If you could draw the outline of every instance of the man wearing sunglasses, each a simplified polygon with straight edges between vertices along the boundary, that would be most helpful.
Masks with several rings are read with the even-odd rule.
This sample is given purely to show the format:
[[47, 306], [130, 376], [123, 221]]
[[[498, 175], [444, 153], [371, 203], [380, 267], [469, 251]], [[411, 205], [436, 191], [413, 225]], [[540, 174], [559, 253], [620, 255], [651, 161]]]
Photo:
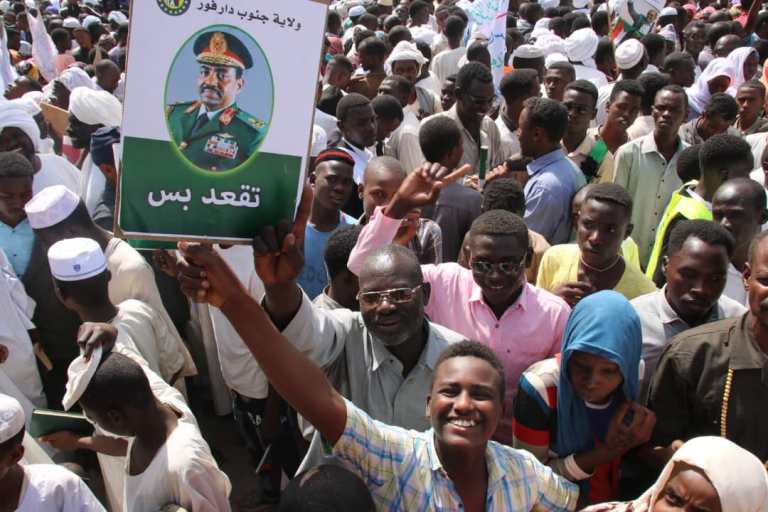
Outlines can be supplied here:
[[[437, 356], [450, 345], [466, 338], [426, 319], [423, 311], [431, 298], [430, 285], [424, 282], [419, 262], [411, 250], [401, 246], [389, 245], [373, 252], [359, 268], [359, 313], [345, 309], [325, 310], [315, 306], [296, 283], [304, 264], [301, 248], [312, 200], [311, 191], [305, 190], [294, 226], [268, 227], [254, 242], [256, 270], [265, 287], [264, 308], [282, 334], [324, 370], [333, 384], [346, 397], [376, 420], [409, 429], [422, 430], [429, 428], [429, 420], [424, 414], [424, 398], [428, 395]], [[213, 269], [206, 268], [206, 279], [200, 277], [201, 269], [182, 261], [180, 265], [182, 286], [188, 290], [200, 290], [202, 281], [223, 280], [229, 288], [241, 286], [234, 276], [222, 275], [212, 276]], [[323, 454], [320, 438], [316, 435], [302, 469], [319, 463]], [[190, 244], [192, 252], [212, 261], [221, 258], [215, 253], [211, 254], [203, 247]], [[227, 269], [226, 263], [217, 261], [215, 268]]]
[[[509, 211], [493, 210], [483, 214], [474, 221], [469, 232], [470, 268], [465, 268], [456, 263], [421, 266], [425, 284], [431, 291], [429, 303], [423, 309], [431, 320], [492, 348], [504, 366], [506, 377], [505, 411], [495, 437], [499, 441], [512, 444], [512, 401], [516, 393], [520, 375], [529, 365], [559, 352], [561, 338], [571, 308], [561, 299], [527, 283], [526, 272], [532, 257], [527, 227], [519, 217]], [[369, 257], [393, 240], [403, 217], [411, 210], [436, 201], [442, 188], [468, 171], [467, 165], [452, 173], [438, 164], [426, 164], [410, 173], [388, 205], [376, 209], [369, 222], [362, 230], [349, 261], [349, 269], [362, 277]]]

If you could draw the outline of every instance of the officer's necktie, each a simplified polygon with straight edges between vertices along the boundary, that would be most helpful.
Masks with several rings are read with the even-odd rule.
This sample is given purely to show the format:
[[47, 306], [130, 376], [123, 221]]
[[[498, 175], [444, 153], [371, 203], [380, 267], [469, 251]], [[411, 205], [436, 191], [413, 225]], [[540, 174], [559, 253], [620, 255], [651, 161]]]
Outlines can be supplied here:
[[202, 114], [197, 117], [197, 118], [193, 126], [192, 131], [193, 134], [202, 129], [202, 127], [206, 125], [209, 119], [208, 118], [207, 114]]

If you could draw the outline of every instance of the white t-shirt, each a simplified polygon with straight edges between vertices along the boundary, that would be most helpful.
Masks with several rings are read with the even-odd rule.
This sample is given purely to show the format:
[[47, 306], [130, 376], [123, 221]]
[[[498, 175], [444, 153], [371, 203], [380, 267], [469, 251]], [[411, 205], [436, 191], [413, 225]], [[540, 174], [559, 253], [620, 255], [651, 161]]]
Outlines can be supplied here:
[[23, 466], [25, 476], [17, 512], [100, 512], [106, 510], [96, 498], [84, 482], [76, 475], [70, 471], [60, 466], [43, 464]]
[[[222, 375], [228, 387], [243, 396], [254, 399], [263, 399], [267, 397], [268, 391], [268, 382], [266, 377], [248, 348], [232, 325], [218, 308], [211, 306], [209, 312], [216, 340], [216, 345]], [[251, 296], [260, 301], [264, 294], [264, 285], [254, 271], [253, 250], [251, 246], [234, 246], [228, 249], [217, 249], [217, 251], [228, 264], [243, 285], [247, 287]]]
[[134, 440], [129, 441], [125, 470], [126, 476], [124, 506], [125, 512], [156, 512], [166, 505], [175, 504], [194, 512], [226, 512], [231, 510], [229, 500], [231, 485], [227, 476], [219, 469], [186, 404], [178, 400], [170, 398], [161, 400], [181, 414], [176, 426], [143, 473], [136, 475], [129, 475], [130, 457]]
[[608, 84], [608, 81], [604, 73], [595, 68], [578, 64], [573, 64], [575, 72], [576, 79], [582, 79], [590, 81], [599, 88]]
[[519, 136], [517, 132], [512, 132], [504, 122], [500, 115], [496, 120], [495, 123], [498, 128], [500, 135], [501, 147], [503, 158], [507, 159], [513, 156], [513, 155], [521, 153], [521, 147], [519, 141]]
[[742, 305], [748, 306], [748, 297], [743, 282], [742, 275], [733, 264], [729, 264], [727, 274], [727, 279], [725, 288], [722, 294]]
[[461, 46], [457, 48], [445, 50], [434, 56], [431, 65], [431, 70], [435, 75], [441, 87], [443, 82], [451, 75], [458, 73], [459, 67], [459, 62], [466, 54], [466, 47]]
[[80, 194], [80, 171], [66, 159], [54, 154], [45, 154], [37, 153], [41, 163], [41, 169], [33, 176], [33, 194], [36, 194], [45, 188], [56, 185], [62, 185], [79, 196]]

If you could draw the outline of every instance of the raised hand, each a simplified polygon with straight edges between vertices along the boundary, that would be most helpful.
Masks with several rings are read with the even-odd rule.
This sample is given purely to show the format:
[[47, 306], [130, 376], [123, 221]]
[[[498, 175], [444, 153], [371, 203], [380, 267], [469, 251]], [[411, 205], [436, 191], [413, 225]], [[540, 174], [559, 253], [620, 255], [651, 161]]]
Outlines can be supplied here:
[[102, 347], [106, 352], [112, 349], [117, 338], [118, 332], [116, 328], [111, 324], [103, 323], [85, 322], [80, 326], [77, 337], [77, 343], [80, 349], [83, 353], [86, 359], [90, 359], [93, 352], [97, 347]]
[[395, 195], [385, 209], [384, 213], [388, 216], [394, 218], [404, 218], [408, 212], [432, 203], [436, 201], [442, 188], [463, 176], [471, 169], [467, 164], [452, 172], [439, 164], [433, 163], [424, 163], [421, 167], [410, 173], [403, 182]]
[[294, 223], [281, 222], [276, 228], [270, 226], [263, 229], [261, 235], [255, 238], [253, 242], [255, 266], [258, 275], [266, 287], [295, 282], [301, 272], [304, 263], [303, 248], [306, 226], [310, 215], [313, 193], [309, 185], [305, 184], [301, 200]]
[[170, 277], [177, 278], [178, 272], [176, 255], [172, 252], [164, 249], [155, 249], [153, 252], [153, 260], [159, 269]]
[[182, 291], [194, 301], [207, 303], [219, 308], [226, 302], [236, 297], [243, 292], [243, 285], [228, 265], [214, 249], [210, 244], [201, 244], [185, 242], [179, 242], [178, 247], [183, 256], [183, 260], [179, 261], [178, 266], [179, 271], [178, 278]]

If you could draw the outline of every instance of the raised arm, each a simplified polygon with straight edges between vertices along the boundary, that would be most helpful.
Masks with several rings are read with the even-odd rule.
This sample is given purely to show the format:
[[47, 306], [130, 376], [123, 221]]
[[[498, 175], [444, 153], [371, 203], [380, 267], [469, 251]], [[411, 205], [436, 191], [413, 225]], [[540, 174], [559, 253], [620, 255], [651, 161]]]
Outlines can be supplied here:
[[[289, 342], [276, 328], [265, 311], [249, 294], [223, 260], [206, 246], [183, 243], [178, 245], [187, 260], [200, 270], [200, 281], [188, 277], [181, 279], [182, 289], [194, 300], [207, 302], [218, 307], [232, 324], [276, 390], [303, 416], [318, 429], [328, 442], [334, 445], [343, 433], [346, 421], [346, 407], [343, 399], [328, 382], [323, 371]], [[290, 232], [285, 238], [284, 249], [290, 251], [296, 239]]]
[[438, 164], [425, 163], [407, 176], [396, 193], [387, 205], [382, 209], [377, 209], [374, 216], [361, 232], [358, 241], [349, 258], [348, 267], [355, 275], [359, 273], [366, 258], [373, 250], [391, 243], [400, 225], [400, 221], [411, 211], [436, 201], [442, 188], [459, 178], [469, 171], [470, 166], [466, 165], [451, 173], [448, 169]]

